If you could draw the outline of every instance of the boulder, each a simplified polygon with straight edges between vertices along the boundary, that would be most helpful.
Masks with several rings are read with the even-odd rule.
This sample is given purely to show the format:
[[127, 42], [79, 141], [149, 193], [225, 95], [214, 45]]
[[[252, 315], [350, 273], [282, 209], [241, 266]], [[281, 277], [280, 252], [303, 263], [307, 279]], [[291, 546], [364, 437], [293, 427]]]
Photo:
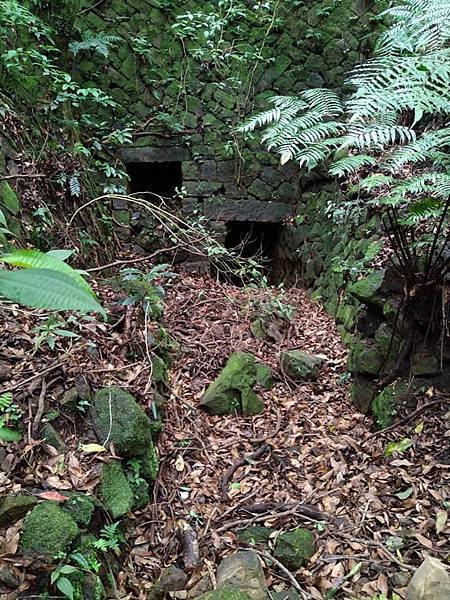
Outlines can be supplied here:
[[224, 558], [219, 565], [217, 571], [217, 581], [219, 589], [224, 588], [233, 588], [245, 593], [251, 600], [267, 600], [269, 597], [268, 590], [265, 578], [258, 555], [254, 552], [250, 551], [239, 551]]
[[274, 556], [289, 569], [295, 571], [302, 567], [315, 553], [315, 543], [313, 534], [308, 529], [302, 528], [298, 528], [282, 534], [277, 539]]
[[174, 592], [184, 590], [186, 587], [188, 576], [180, 569], [174, 565], [171, 565], [163, 570], [158, 580], [150, 591], [149, 600], [162, 600], [168, 592]]
[[44, 502], [35, 506], [27, 516], [24, 522], [21, 537], [21, 549], [35, 552], [54, 555], [59, 552], [65, 552], [69, 549], [79, 532], [78, 526], [72, 517], [64, 511], [54, 502]]
[[28, 512], [37, 504], [37, 500], [34, 496], [19, 495], [6, 496], [0, 497], [0, 527], [10, 526], [25, 517]]
[[111, 515], [115, 519], [124, 515], [132, 509], [134, 501], [134, 496], [132, 490], [119, 461], [111, 461], [113, 462], [103, 464], [99, 491], [101, 500], [105, 508]]
[[434, 376], [439, 375], [442, 371], [439, 351], [434, 353], [427, 349], [423, 349], [415, 352], [411, 358], [411, 373], [416, 376]]
[[206, 390], [200, 402], [200, 407], [210, 414], [217, 415], [233, 414], [240, 409], [245, 416], [257, 414], [263, 411], [264, 405], [253, 389], [257, 382], [257, 370], [255, 360], [252, 354], [241, 352], [236, 352], [231, 355], [219, 376]]
[[91, 416], [98, 439], [101, 444], [112, 443], [117, 454], [126, 458], [142, 455], [152, 444], [151, 421], [134, 397], [125, 390], [117, 387], [110, 387], [98, 390], [92, 401], [91, 410]]
[[298, 350], [288, 350], [282, 352], [280, 358], [280, 364], [283, 372], [289, 377], [295, 381], [312, 380], [316, 380], [318, 375], [319, 369], [323, 362], [321, 357], [303, 352]]
[[438, 559], [428, 556], [423, 562], [412, 578], [407, 589], [407, 600], [448, 600], [450, 597], [450, 577], [444, 565]]

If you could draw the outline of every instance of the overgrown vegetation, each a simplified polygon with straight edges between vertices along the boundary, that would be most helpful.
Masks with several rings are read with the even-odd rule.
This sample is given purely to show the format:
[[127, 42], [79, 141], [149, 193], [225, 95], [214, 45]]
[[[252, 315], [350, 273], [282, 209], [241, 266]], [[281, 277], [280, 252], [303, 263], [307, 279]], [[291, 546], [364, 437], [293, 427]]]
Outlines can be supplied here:
[[254, 116], [239, 128], [243, 133], [263, 127], [262, 141], [280, 154], [282, 164], [294, 160], [310, 171], [325, 162], [330, 176], [339, 177], [343, 182], [346, 212], [357, 211], [362, 202], [381, 216], [394, 253], [396, 267], [406, 282], [406, 303], [426, 302], [432, 305], [430, 320], [443, 335], [445, 316], [445, 301], [442, 294], [442, 287], [450, 268], [449, 252], [450, 164], [448, 151], [450, 136], [447, 120], [450, 113], [450, 29], [448, 25], [450, 14], [450, 2], [443, 0], [406, 0], [396, 3], [380, 15], [389, 25], [377, 40], [373, 57], [354, 68], [345, 84], [346, 99], [342, 100], [337, 92], [325, 89], [314, 89], [303, 92], [297, 97], [272, 97], [273, 108]]

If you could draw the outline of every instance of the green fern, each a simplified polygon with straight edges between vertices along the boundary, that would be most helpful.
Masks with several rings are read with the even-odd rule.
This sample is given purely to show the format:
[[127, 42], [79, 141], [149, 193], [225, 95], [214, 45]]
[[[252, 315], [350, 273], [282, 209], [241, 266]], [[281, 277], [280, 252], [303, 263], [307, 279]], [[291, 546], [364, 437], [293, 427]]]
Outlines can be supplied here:
[[107, 58], [111, 47], [121, 39], [116, 36], [110, 36], [99, 33], [94, 33], [90, 31], [86, 31], [84, 34], [84, 40], [72, 42], [69, 45], [69, 49], [75, 58], [81, 51], [92, 51], [98, 54], [104, 58]]

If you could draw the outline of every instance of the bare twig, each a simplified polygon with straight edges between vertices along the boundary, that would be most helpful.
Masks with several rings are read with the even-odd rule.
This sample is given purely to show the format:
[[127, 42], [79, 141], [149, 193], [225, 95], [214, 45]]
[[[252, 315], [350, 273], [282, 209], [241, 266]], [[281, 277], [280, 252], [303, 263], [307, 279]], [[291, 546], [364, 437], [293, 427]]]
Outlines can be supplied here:
[[47, 389], [46, 379], [43, 379], [42, 383], [41, 390], [38, 401], [38, 408], [35, 417], [33, 421], [32, 430], [32, 435], [35, 440], [38, 436], [40, 423], [45, 409], [45, 396]]
[[243, 466], [253, 460], [257, 459], [265, 453], [268, 448], [268, 444], [264, 443], [254, 452], [247, 456], [240, 459], [231, 465], [221, 479], [220, 485], [221, 489], [222, 497], [225, 502], [229, 502], [229, 497], [227, 491], [228, 485], [235, 472], [239, 467]]
[[255, 549], [252, 550], [265, 559], [270, 561], [280, 569], [288, 578], [292, 584], [294, 588], [298, 591], [302, 598], [307, 599], [312, 598], [312, 596], [303, 590], [297, 580], [291, 572], [279, 561], [266, 551], [262, 551]]

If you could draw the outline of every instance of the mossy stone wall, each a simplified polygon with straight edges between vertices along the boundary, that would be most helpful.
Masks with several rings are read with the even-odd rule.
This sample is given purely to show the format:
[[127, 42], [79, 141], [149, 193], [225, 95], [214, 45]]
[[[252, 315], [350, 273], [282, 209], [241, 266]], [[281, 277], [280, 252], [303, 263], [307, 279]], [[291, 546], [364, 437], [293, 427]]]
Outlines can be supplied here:
[[[246, 142], [235, 133], [236, 126], [246, 115], [265, 108], [267, 97], [276, 94], [293, 94], [311, 87], [338, 87], [342, 82], [346, 71], [360, 59], [372, 42], [370, 23], [376, 3], [365, 0], [324, 0], [313, 2], [294, 0], [260, 2], [240, 0], [220, 10], [218, 3], [195, 0], [106, 0], [98, 5], [86, 1], [79, 18], [83, 28], [97, 34], [117, 37], [106, 59], [89, 51], [79, 53], [74, 68], [75, 78], [106, 90], [118, 104], [117, 121], [118, 128], [133, 121], [139, 132], [133, 143], [135, 154], [139, 148], [161, 149], [163, 153], [188, 150], [189, 157], [183, 161], [184, 210], [203, 213], [213, 220], [278, 220], [291, 213], [299, 198], [300, 171], [295, 164], [280, 166], [277, 157], [263, 150], [258, 136]], [[188, 13], [192, 15], [193, 26], [189, 29], [189, 18], [180, 18]], [[214, 32], [219, 18], [226, 23]], [[182, 28], [177, 31], [173, 26], [181, 22]], [[242, 12], [229, 12], [230, 6]], [[203, 18], [195, 17], [200, 10]]]

